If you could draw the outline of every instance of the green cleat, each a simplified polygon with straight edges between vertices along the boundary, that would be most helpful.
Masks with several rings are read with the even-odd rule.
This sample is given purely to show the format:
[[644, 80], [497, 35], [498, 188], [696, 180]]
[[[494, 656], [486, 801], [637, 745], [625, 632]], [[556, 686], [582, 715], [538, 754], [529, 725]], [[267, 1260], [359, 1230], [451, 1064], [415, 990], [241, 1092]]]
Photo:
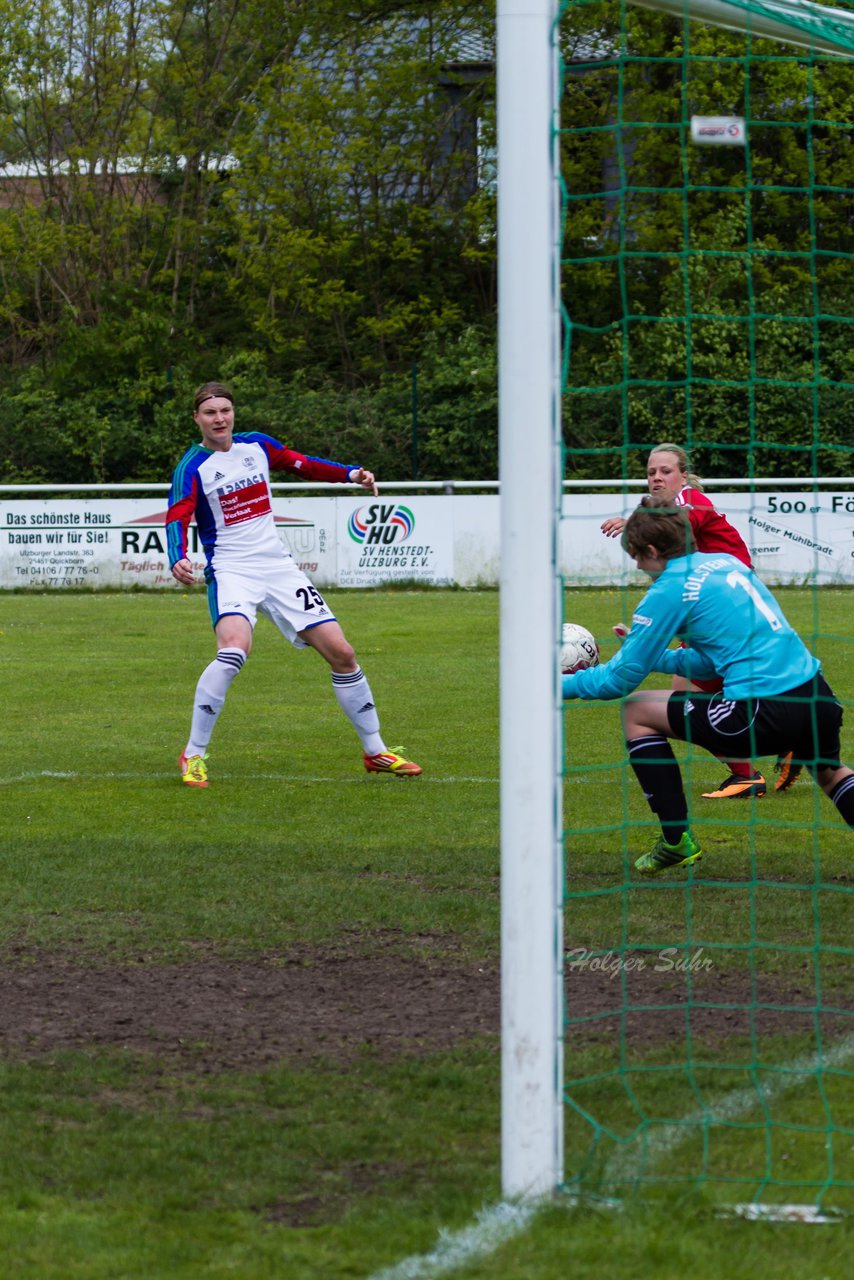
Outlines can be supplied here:
[[640, 857], [635, 863], [635, 870], [644, 875], [655, 875], [667, 870], [692, 864], [702, 856], [701, 848], [689, 832], [685, 832], [677, 845], [670, 845], [661, 836], [650, 852]]

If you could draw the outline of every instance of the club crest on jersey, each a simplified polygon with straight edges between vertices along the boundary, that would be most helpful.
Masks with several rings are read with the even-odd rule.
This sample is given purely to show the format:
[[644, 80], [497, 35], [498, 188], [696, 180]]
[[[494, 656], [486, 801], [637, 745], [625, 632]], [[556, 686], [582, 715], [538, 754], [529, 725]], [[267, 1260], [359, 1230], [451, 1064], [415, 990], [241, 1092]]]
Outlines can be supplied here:
[[253, 467], [257, 464], [254, 456], [250, 455], [243, 458], [243, 465], [246, 467]]

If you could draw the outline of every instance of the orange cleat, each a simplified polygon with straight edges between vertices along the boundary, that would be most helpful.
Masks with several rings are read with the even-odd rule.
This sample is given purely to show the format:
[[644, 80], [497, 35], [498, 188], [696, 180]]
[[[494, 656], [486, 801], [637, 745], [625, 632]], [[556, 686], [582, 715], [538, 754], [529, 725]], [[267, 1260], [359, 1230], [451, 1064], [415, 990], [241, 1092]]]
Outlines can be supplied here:
[[380, 773], [387, 772], [400, 777], [414, 777], [422, 774], [422, 768], [415, 763], [407, 760], [397, 749], [377, 754], [364, 756], [364, 766], [367, 771]]

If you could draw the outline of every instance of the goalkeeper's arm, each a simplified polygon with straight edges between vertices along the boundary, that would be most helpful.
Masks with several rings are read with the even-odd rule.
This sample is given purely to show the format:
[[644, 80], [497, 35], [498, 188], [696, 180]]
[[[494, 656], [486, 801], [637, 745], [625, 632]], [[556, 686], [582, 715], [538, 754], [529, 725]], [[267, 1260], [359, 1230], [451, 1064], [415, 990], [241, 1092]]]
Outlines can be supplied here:
[[659, 673], [682, 677], [690, 681], [697, 679], [708, 680], [719, 674], [709, 659], [694, 649], [681, 647], [674, 649], [666, 649], [660, 656], [654, 668]]
[[658, 662], [664, 660], [660, 650], [665, 647], [660, 634], [650, 627], [638, 626], [632, 629], [621, 648], [609, 661], [599, 666], [562, 676], [562, 695], [564, 700], [578, 699], [591, 700], [612, 700], [624, 697], [634, 691], [652, 671], [658, 670]]

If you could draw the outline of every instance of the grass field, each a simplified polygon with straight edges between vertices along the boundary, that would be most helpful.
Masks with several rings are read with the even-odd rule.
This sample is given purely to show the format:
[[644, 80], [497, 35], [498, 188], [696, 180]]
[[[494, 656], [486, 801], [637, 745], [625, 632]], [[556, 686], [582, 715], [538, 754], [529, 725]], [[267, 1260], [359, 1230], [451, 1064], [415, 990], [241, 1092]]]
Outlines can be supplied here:
[[[426, 772], [415, 782], [367, 776], [318, 658], [292, 652], [265, 622], [216, 730], [208, 792], [182, 788], [176, 770], [195, 681], [212, 648], [204, 600], [199, 594], [4, 595], [0, 639], [5, 725], [0, 763], [2, 944], [0, 1276], [41, 1280], [228, 1277], [294, 1280], [447, 1275], [468, 1278], [752, 1277], [759, 1271], [805, 1280], [848, 1275], [849, 1226], [784, 1226], [719, 1219], [715, 1207], [771, 1175], [773, 1199], [810, 1201], [834, 1151], [834, 1179], [851, 1182], [852, 1090], [843, 1052], [844, 1013], [824, 1023], [797, 1011], [820, 977], [825, 1006], [850, 1012], [850, 834], [807, 781], [786, 796], [699, 814], [705, 865], [691, 883], [637, 888], [629, 866], [653, 838], [648, 812], [625, 773], [616, 706], [574, 706], [566, 712], [567, 947], [628, 957], [671, 945], [712, 954], [716, 1004], [728, 1006], [733, 1025], [698, 1025], [686, 1073], [684, 995], [657, 978], [652, 1001], [621, 972], [614, 981], [579, 969], [569, 998], [567, 1166], [571, 1179], [625, 1199], [622, 1210], [557, 1203], [496, 1250], [433, 1252], [499, 1201], [497, 596], [494, 592], [329, 593], [373, 686], [388, 743], [402, 743]], [[781, 592], [789, 617], [817, 642], [836, 693], [851, 699], [850, 593], [835, 593]], [[627, 604], [615, 592], [576, 592], [565, 611], [604, 638]], [[749, 1098], [758, 1055], [790, 1074], [764, 1101]], [[695, 1115], [729, 1095], [728, 1124], [704, 1141]], [[711, 758], [689, 762], [692, 797], [720, 779]], [[830, 1072], [800, 1078], [821, 1029]], [[739, 1012], [754, 994], [769, 1024]], [[626, 1196], [641, 1173], [649, 1188]]]

